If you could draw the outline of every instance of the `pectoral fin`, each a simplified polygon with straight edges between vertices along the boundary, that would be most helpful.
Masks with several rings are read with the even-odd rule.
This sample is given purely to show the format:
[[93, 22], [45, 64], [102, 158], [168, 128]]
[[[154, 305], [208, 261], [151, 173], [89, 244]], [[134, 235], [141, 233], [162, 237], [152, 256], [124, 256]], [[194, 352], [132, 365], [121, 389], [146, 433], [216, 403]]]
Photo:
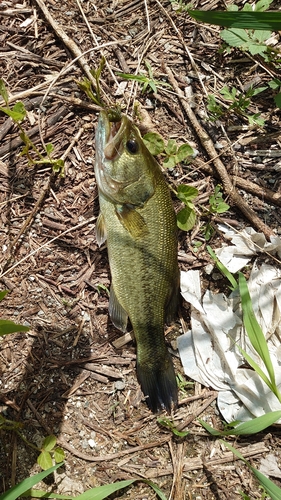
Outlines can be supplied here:
[[100, 247], [104, 242], [105, 242], [107, 238], [103, 215], [100, 213], [97, 220], [95, 230], [97, 242]]
[[109, 307], [109, 314], [113, 323], [115, 327], [119, 329], [124, 333], [126, 332], [128, 319], [128, 315], [121, 305], [120, 304], [115, 294], [113, 286], [112, 285], [110, 290]]
[[116, 213], [118, 218], [125, 229], [130, 233], [133, 238], [139, 238], [144, 236], [148, 231], [147, 224], [143, 218], [136, 209], [131, 207], [127, 205], [122, 205], [120, 206], [116, 206]]

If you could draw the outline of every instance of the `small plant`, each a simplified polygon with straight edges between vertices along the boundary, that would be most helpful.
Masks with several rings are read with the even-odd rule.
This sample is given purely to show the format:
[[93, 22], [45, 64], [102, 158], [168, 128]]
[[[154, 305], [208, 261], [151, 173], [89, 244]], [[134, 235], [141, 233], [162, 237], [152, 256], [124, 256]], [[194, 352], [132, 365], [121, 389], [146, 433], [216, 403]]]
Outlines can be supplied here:
[[179, 185], [177, 189], [176, 195], [180, 201], [182, 201], [186, 206], [178, 212], [177, 217], [177, 224], [179, 228], [185, 231], [188, 231], [194, 227], [196, 220], [196, 214], [195, 207], [193, 201], [198, 195], [198, 190], [192, 186], [184, 185]]
[[65, 456], [63, 449], [59, 447], [56, 447], [56, 443], [57, 439], [54, 435], [50, 435], [45, 438], [42, 445], [40, 454], [37, 459], [38, 465], [44, 470], [46, 470], [53, 466], [53, 458], [55, 462], [57, 464], [64, 460]]
[[167, 500], [166, 496], [158, 486], [150, 480], [142, 479], [134, 479], [119, 481], [115, 483], [107, 484], [90, 489], [75, 497], [66, 495], [51, 493], [43, 490], [33, 489], [33, 487], [64, 464], [60, 463], [48, 469], [23, 480], [18, 484], [14, 486], [5, 493], [0, 496], [0, 500], [16, 500], [21, 497], [34, 498], [59, 498], [62, 500], [102, 500], [107, 498], [113, 494], [131, 486], [135, 483], [142, 482], [150, 486], [159, 498], [161, 500]]
[[176, 427], [176, 425], [169, 419], [165, 417], [159, 417], [158, 419], [157, 417], [157, 422], [162, 426], [169, 429], [174, 435], [181, 438], [185, 437], [190, 433], [187, 431], [179, 431]]
[[230, 207], [227, 203], [225, 203], [222, 197], [221, 187], [222, 186], [218, 184], [215, 188], [214, 193], [210, 196], [209, 201], [209, 209], [211, 213], [216, 214], [221, 214], [227, 211]]
[[208, 100], [207, 109], [210, 111], [212, 120], [216, 120], [227, 114], [232, 111], [239, 115], [241, 115], [248, 119], [250, 125], [264, 126], [264, 119], [260, 117], [261, 113], [256, 113], [252, 115], [248, 115], [248, 108], [251, 104], [251, 97], [255, 96], [267, 89], [267, 87], [261, 87], [255, 89], [251, 87], [244, 93], [240, 92], [234, 87], [230, 89], [226, 86], [220, 90], [220, 93], [223, 97], [226, 103], [230, 103], [225, 111], [217, 102], [215, 98], [212, 94], [208, 96]]
[[274, 97], [275, 102], [278, 107], [281, 108], [281, 80], [280, 80], [277, 78], [275, 78], [268, 83], [269, 87], [274, 90], [278, 90], [278, 92]]
[[[59, 173], [62, 178], [64, 175], [64, 161], [61, 159], [54, 159], [50, 156], [54, 149], [53, 145], [50, 143], [46, 144], [45, 151], [46, 157], [41, 153], [26, 133], [22, 125], [22, 123], [26, 116], [26, 110], [24, 104], [20, 101], [15, 104], [11, 109], [8, 103], [9, 101], [8, 93], [4, 81], [0, 78], [0, 93], [7, 107], [0, 107], [0, 111], [1, 111], [11, 118], [18, 127], [20, 131], [20, 137], [25, 145], [20, 155], [21, 156], [25, 155], [27, 157], [29, 166], [40, 165], [51, 165], [54, 172]], [[39, 159], [34, 159], [31, 154], [32, 150]]]
[[177, 384], [179, 390], [186, 394], [187, 392], [186, 390], [189, 385], [189, 387], [192, 386], [193, 388], [194, 384], [193, 382], [186, 381], [184, 377], [180, 374], [182, 373], [178, 373], [176, 376]]
[[142, 73], [141, 73], [137, 75], [117, 72], [116, 75], [126, 80], [132, 80], [137, 81], [141, 86], [142, 84], [142, 93], [147, 92], [145, 91], [157, 93], [157, 86], [160, 87], [169, 87], [171, 86], [167, 83], [161, 80], [157, 80], [154, 78], [152, 68], [148, 60], [144, 61], [147, 69], [148, 75], [148, 76]]
[[[276, 52], [274, 49], [265, 43], [272, 35], [272, 31], [270, 30], [249, 29], [235, 28], [221, 30], [220, 36], [231, 47], [237, 47], [242, 50], [250, 52], [251, 55], [259, 54], [268, 60], [273, 57]], [[263, 12], [268, 9], [273, 0], [261, 0], [252, 4], [246, 3], [243, 7], [240, 12]], [[229, 11], [234, 12], [238, 12], [238, 5], [229, 5]]]
[[106, 63], [105, 57], [102, 57], [100, 61], [99, 65], [97, 69], [92, 69], [90, 72], [94, 78], [96, 83], [96, 87], [94, 90], [92, 83], [89, 79], [85, 77], [82, 81], [75, 80], [78, 86], [88, 97], [92, 101], [99, 106], [104, 107], [101, 97], [100, 79], [101, 75]]
[[163, 166], [170, 169], [174, 168], [176, 164], [186, 161], [191, 158], [194, 153], [192, 147], [188, 144], [177, 145], [176, 141], [172, 139], [168, 139], [166, 145], [163, 139], [160, 135], [154, 132], [149, 132], [143, 136], [143, 140], [150, 153], [155, 156], [160, 155], [164, 157]]

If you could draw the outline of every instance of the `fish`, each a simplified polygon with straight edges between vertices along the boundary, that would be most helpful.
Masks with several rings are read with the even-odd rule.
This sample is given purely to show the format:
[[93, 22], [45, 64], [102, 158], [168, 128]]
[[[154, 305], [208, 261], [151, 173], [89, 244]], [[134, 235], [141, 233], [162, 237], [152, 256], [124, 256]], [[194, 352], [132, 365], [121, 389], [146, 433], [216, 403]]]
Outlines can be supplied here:
[[106, 241], [111, 277], [111, 282], [109, 302], [109, 315], [114, 326], [125, 333], [130, 319], [136, 342], [136, 361], [137, 377], [149, 408], [155, 413], [164, 410], [170, 412], [178, 406], [178, 389], [173, 363], [165, 341], [164, 324], [173, 322], [177, 312], [179, 296], [179, 271], [177, 259], [177, 223], [169, 188], [158, 163], [148, 150], [143, 141], [140, 132], [128, 116], [121, 114], [119, 121], [112, 121], [108, 111], [100, 111], [95, 139], [95, 175], [98, 189], [100, 212], [96, 225], [96, 238], [100, 247]]

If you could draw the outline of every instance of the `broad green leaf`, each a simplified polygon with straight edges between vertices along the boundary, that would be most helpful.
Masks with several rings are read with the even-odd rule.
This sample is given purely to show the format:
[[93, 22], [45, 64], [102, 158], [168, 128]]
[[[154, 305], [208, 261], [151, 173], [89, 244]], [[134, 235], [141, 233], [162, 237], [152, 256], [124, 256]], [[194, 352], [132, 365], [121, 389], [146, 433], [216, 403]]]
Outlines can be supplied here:
[[59, 447], [57, 447], [56, 449], [55, 447], [54, 454], [54, 458], [56, 463], [58, 463], [64, 460], [65, 458], [65, 454], [63, 449]]
[[54, 447], [56, 444], [57, 438], [53, 435], [48, 435], [44, 440], [42, 445], [42, 449], [46, 451], [51, 451]]
[[231, 207], [228, 204], [222, 201], [218, 203], [217, 204], [216, 209], [216, 213], [220, 214], [225, 212]]
[[184, 203], [188, 203], [195, 199], [198, 195], [198, 190], [192, 186], [182, 184], [178, 186], [177, 197]]
[[177, 215], [177, 224], [179, 228], [183, 230], [188, 231], [194, 227], [196, 219], [196, 215], [194, 209], [186, 206], [186, 207], [181, 210]]
[[277, 11], [267, 12], [246, 12], [244, 11], [234, 12], [212, 11], [188, 10], [189, 15], [195, 19], [209, 24], [213, 24], [230, 28], [250, 29], [257, 30], [264, 30], [279, 31], [281, 28], [281, 12]]
[[4, 82], [1, 78], [0, 81], [0, 94], [5, 102], [7, 106], [9, 98], [8, 93]]
[[0, 336], [3, 336], [12, 333], [18, 332], [22, 332], [29, 331], [29, 327], [19, 324], [14, 323], [13, 321], [7, 320], [0, 320]]
[[280, 86], [281, 88], [281, 80], [280, 80], [277, 78], [274, 79], [269, 82], [268, 83], [269, 87], [275, 90], [279, 88]]
[[163, 163], [163, 167], [170, 169], [173, 169], [177, 163], [176, 156], [172, 155], [164, 159]]
[[252, 5], [252, 9], [257, 12], [259, 11], [263, 11], [267, 10], [270, 6], [272, 4], [273, 0], [259, 0], [258, 2]]
[[177, 145], [175, 140], [173, 139], [169, 139], [166, 146], [165, 147], [165, 152], [169, 155], [174, 155], [177, 151]]
[[149, 150], [152, 155], [156, 156], [163, 152], [164, 150], [164, 141], [162, 137], [158, 134], [154, 132], [149, 132], [143, 136], [143, 140], [148, 150]]
[[6, 108], [0, 107], [0, 111], [2, 111], [7, 115], [11, 117], [15, 122], [19, 122], [23, 120], [26, 114], [26, 111], [23, 103], [19, 101], [19, 102], [16, 103], [12, 109], [8, 108], [9, 107]]
[[46, 151], [47, 155], [49, 155], [53, 152], [54, 148], [53, 144], [52, 143], [48, 143], [47, 145], [46, 143]]
[[2, 290], [4, 291], [0, 291], [0, 301], [2, 301], [5, 296], [9, 293], [9, 290]]
[[59, 463], [47, 470], [34, 475], [34, 476], [25, 479], [21, 482], [13, 487], [4, 494], [0, 495], [0, 500], [16, 500], [24, 494], [28, 490], [32, 488], [39, 482], [59, 468], [63, 463]]
[[192, 156], [194, 152], [192, 147], [190, 145], [186, 144], [182, 144], [178, 149], [176, 155], [176, 159], [178, 164], [179, 163], [187, 159], [187, 158]]
[[37, 460], [38, 465], [44, 470], [45, 470], [49, 469], [52, 465], [53, 464], [51, 456], [49, 452], [45, 450], [43, 450], [38, 457]]

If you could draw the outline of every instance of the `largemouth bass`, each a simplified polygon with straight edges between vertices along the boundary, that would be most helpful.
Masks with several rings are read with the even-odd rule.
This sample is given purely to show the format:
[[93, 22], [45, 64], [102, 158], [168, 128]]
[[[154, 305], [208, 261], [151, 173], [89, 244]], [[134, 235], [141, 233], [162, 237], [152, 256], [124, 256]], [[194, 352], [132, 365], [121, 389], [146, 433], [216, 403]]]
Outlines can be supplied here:
[[154, 412], [164, 409], [170, 410], [177, 407], [177, 384], [171, 357], [165, 344], [164, 331], [164, 322], [170, 322], [174, 317], [177, 309], [179, 289], [179, 271], [177, 261], [177, 234], [176, 219], [169, 190], [159, 166], [144, 144], [137, 128], [124, 114], [118, 123], [109, 121], [107, 112], [101, 111], [96, 132], [96, 149], [95, 172], [99, 195], [100, 213], [96, 227], [97, 242], [100, 246], [106, 239], [112, 281], [110, 290], [109, 313], [113, 324], [125, 333], [129, 317], [133, 329], [137, 347], [137, 376], [150, 409]]

